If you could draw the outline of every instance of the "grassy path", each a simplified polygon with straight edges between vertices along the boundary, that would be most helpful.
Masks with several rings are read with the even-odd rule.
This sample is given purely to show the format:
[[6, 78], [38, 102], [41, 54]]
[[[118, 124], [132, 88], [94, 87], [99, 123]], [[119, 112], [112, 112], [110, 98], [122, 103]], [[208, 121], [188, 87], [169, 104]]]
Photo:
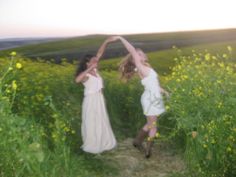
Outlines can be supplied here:
[[137, 149], [133, 148], [132, 143], [132, 139], [128, 138], [118, 143], [117, 148], [111, 151], [103, 153], [102, 155], [99, 155], [96, 157], [104, 161], [115, 166], [118, 170], [117, 174], [111, 174], [111, 176], [126, 177], [180, 177], [182, 171], [184, 171], [185, 166], [181, 155], [172, 149], [165, 143], [160, 141], [156, 142], [153, 148], [153, 156], [149, 159], [145, 159], [143, 154], [138, 151]]

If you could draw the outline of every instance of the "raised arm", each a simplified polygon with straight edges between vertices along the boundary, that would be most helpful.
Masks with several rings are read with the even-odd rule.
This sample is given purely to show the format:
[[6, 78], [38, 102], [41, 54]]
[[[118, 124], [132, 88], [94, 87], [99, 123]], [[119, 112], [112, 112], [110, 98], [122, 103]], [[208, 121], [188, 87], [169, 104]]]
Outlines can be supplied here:
[[90, 71], [97, 67], [97, 61], [95, 64], [94, 62], [91, 66], [81, 73], [75, 78], [75, 82], [78, 83], [83, 82], [87, 79], [86, 76]]
[[106, 39], [100, 47], [96, 55], [96, 60], [99, 61], [103, 54], [108, 43]]
[[127, 40], [120, 36], [115, 36], [114, 38], [120, 39], [123, 44], [128, 51], [132, 56], [135, 64], [138, 69], [140, 70], [141, 69], [142, 71], [142, 66], [141, 62], [140, 57], [136, 50]]
[[96, 59], [98, 62], [103, 55], [106, 48], [108, 44], [109, 43], [114, 41], [118, 39], [115, 39], [111, 37], [108, 37], [110, 38], [106, 39], [100, 47], [96, 55]]

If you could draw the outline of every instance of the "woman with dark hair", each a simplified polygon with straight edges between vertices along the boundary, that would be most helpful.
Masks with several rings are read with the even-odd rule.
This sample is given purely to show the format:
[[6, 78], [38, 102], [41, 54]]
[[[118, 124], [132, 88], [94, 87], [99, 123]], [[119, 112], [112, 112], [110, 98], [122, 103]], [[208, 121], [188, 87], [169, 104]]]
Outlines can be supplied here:
[[107, 39], [101, 46], [98, 51], [96, 56], [90, 55], [86, 55], [80, 62], [77, 69], [75, 77], [75, 82], [84, 84], [84, 97], [82, 105], [82, 118], [81, 131], [82, 135], [83, 145], [81, 146], [84, 151], [91, 153], [100, 153], [104, 151], [113, 149], [116, 145], [116, 140], [111, 127], [108, 115], [106, 108], [104, 97], [102, 91], [103, 85], [103, 81], [101, 77], [97, 71], [97, 64], [103, 54], [108, 42], [112, 42], [112, 39]]
[[113, 41], [116, 40], [121, 40], [121, 41], [128, 51], [129, 53], [124, 59], [121, 63], [119, 69], [121, 73], [121, 78], [128, 80], [137, 72], [141, 80], [141, 83], [144, 87], [144, 91], [141, 97], [141, 102], [144, 114], [147, 118], [147, 122], [139, 132], [133, 142], [133, 145], [142, 151], [145, 148], [141, 144], [148, 135], [148, 139], [147, 144], [145, 151], [145, 157], [148, 158], [151, 156], [151, 150], [153, 145], [153, 141], [156, 135], [157, 129], [156, 124], [158, 116], [162, 114], [165, 110], [161, 93], [169, 95], [167, 91], [160, 87], [159, 78], [158, 80], [158, 75], [154, 69], [150, 65], [148, 62], [148, 59], [145, 53], [141, 49], [137, 49], [132, 46], [127, 40], [122, 37], [118, 36], [114, 36], [109, 39]]

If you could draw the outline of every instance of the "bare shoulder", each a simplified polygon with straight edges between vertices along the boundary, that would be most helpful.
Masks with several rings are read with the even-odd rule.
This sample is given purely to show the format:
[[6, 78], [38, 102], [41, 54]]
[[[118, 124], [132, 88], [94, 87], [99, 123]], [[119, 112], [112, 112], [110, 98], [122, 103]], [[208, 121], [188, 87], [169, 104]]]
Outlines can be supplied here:
[[90, 77], [86, 76], [81, 77], [80, 75], [76, 77], [75, 80], [76, 83], [82, 83], [86, 82], [89, 78]]
[[136, 68], [138, 69], [140, 75], [142, 78], [148, 76], [150, 72], [152, 69], [152, 68], [148, 66], [141, 64], [143, 65], [139, 65], [141, 66]]
[[87, 76], [84, 77], [81, 82], [83, 83], [87, 81], [89, 78], [88, 74]]

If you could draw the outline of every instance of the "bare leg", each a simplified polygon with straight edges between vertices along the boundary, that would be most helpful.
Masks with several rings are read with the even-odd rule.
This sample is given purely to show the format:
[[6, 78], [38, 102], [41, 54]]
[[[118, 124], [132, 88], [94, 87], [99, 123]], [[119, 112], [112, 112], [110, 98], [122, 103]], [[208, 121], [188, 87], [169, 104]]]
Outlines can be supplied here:
[[143, 126], [143, 130], [147, 132], [149, 132], [149, 126], [148, 122]]
[[147, 146], [145, 154], [146, 158], [149, 158], [151, 156], [151, 152], [153, 144], [153, 141], [156, 135], [157, 129], [156, 125], [157, 121], [157, 117], [155, 116], [148, 116], [147, 119], [148, 123], [147, 123], [148, 125], [149, 133], [148, 133], [149, 135], [147, 143]]
[[154, 138], [156, 134], [157, 130], [156, 123], [157, 125], [157, 117], [155, 116], [148, 116], [147, 119], [148, 123], [146, 124], [148, 124], [149, 136], [150, 138]]

